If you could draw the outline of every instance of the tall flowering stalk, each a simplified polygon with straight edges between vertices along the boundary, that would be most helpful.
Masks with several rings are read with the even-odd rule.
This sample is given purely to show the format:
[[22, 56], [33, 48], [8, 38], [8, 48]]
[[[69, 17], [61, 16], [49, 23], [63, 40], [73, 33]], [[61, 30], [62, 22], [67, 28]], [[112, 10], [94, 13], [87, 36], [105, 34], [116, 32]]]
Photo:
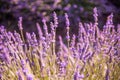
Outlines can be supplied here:
[[25, 43], [23, 32], [22, 20], [23, 21], [22, 17], [19, 17], [18, 25], [21, 35], [22, 38]]
[[53, 43], [52, 46], [53, 50], [52, 48], [54, 56], [55, 54], [55, 50], [56, 44], [55, 46], [56, 42], [56, 29], [58, 26], [58, 18], [56, 12], [54, 12], [53, 15], [54, 19], [54, 23], [51, 22], [50, 24], [51, 26], [51, 28], [52, 40]]
[[33, 31], [32, 33], [26, 32], [24, 36], [23, 37], [22, 18], [19, 19], [18, 25], [21, 32], [20, 35], [17, 31], [11, 32], [6, 30], [4, 26], [0, 26], [0, 79], [3, 80], [119, 80], [120, 78], [120, 47], [120, 25], [118, 25], [117, 30], [117, 32], [114, 28], [116, 27], [113, 25], [113, 14], [112, 14], [108, 16], [106, 24], [104, 26], [102, 32], [98, 27], [98, 19], [97, 8], [94, 8], [93, 13], [94, 11], [93, 15], [95, 22], [93, 23], [83, 23], [79, 22], [78, 27], [78, 35], [73, 35], [71, 39], [69, 34], [70, 30], [70, 24], [67, 13], [66, 15], [65, 13], [66, 24], [67, 40], [67, 44], [64, 43], [63, 39], [60, 35], [59, 37], [59, 41], [57, 41], [56, 29], [58, 26], [58, 20], [57, 15], [54, 11], [54, 22], [50, 23], [51, 30], [49, 33], [48, 28], [48, 27], [44, 18], [43, 21], [43, 31], [39, 23], [36, 23], [36, 24], [38, 31], [38, 37]]
[[70, 24], [67, 13], [65, 13], [66, 25], [67, 35], [66, 33], [67, 43], [67, 44], [69, 48], [70, 37], [69, 32], [70, 28]]

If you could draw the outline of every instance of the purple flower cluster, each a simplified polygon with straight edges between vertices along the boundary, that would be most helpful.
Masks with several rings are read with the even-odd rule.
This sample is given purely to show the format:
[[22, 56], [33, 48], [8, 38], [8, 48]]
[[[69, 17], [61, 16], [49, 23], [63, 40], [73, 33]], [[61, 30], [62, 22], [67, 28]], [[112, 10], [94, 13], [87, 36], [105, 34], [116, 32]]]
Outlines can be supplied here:
[[[104, 73], [102, 78], [109, 80], [110, 78], [110, 72], [111, 72], [109, 64], [113, 65], [112, 64], [112, 62], [115, 64], [114, 62], [120, 60], [120, 27], [119, 25], [117, 31], [114, 29], [115, 27], [112, 22], [113, 14], [109, 15], [107, 19], [107, 23], [106, 23], [101, 31], [98, 27], [97, 8], [94, 8], [94, 14], [93, 14], [95, 22], [93, 23], [79, 23], [78, 35], [73, 34], [72, 39], [69, 34], [70, 23], [67, 14], [65, 14], [66, 24], [66, 30], [67, 44], [65, 44], [63, 39], [60, 35], [59, 37], [59, 41], [56, 40], [56, 29], [58, 26], [58, 18], [56, 13], [54, 11], [54, 22], [50, 23], [51, 27], [51, 31], [49, 33], [45, 18], [42, 20], [43, 24], [43, 31], [41, 28], [38, 22], [36, 24], [38, 31], [38, 36], [33, 32], [34, 33], [23, 32], [22, 23], [22, 17], [20, 17], [18, 24], [20, 31], [20, 33], [16, 32], [17, 31], [11, 32], [7, 31], [4, 26], [0, 26], [0, 69], [4, 70], [1, 72], [0, 70], [1, 79], [5, 79], [5, 80], [9, 78], [11, 79], [26, 80], [39, 80], [43, 79], [47, 80], [49, 79], [53, 80], [55, 79], [66, 80], [70, 79], [77, 80], [92, 79], [96, 77], [98, 73], [96, 73], [93, 75], [91, 75], [92, 73], [97, 72], [96, 65], [103, 69], [103, 74], [105, 71], [105, 76]], [[89, 69], [91, 66], [96, 68], [95, 69], [91, 69], [91, 72]], [[104, 61], [102, 61], [101, 57], [101, 55]], [[5, 65], [1, 67], [1, 64]], [[120, 80], [120, 77], [116, 78]], [[100, 62], [100, 59], [102, 63], [98, 63]], [[22, 35], [25, 34], [27, 35]], [[103, 65], [102, 67], [100, 66]]]

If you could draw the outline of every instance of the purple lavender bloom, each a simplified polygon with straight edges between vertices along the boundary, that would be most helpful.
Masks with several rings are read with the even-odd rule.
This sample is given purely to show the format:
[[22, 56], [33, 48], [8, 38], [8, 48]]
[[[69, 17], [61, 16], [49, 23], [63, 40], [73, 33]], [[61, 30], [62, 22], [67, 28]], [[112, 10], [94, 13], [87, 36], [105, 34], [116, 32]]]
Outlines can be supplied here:
[[112, 12], [110, 16], [108, 16], [107, 21], [106, 25], [107, 24], [108, 25], [113, 24], [113, 14]]
[[2, 51], [1, 52], [2, 56], [1, 54], [1, 57], [3, 60], [4, 61], [8, 64], [12, 63], [11, 62], [11, 58], [10, 57], [8, 48], [4, 46]]
[[61, 62], [60, 65], [60, 67], [65, 68], [67, 64], [65, 63], [67, 62]]
[[33, 75], [29, 74], [27, 76], [27, 80], [34, 80], [33, 77]]
[[33, 45], [32, 38], [31, 34], [27, 32], [26, 31], [27, 43], [30, 45], [28, 46], [32, 46]]
[[19, 69], [16, 74], [17, 74], [18, 78], [18, 80], [24, 80], [21, 75]]
[[85, 58], [83, 59], [89, 58], [91, 54], [92, 53], [88, 53], [82, 57]]
[[0, 33], [3, 34], [5, 33], [5, 27], [4, 26], [0, 26]]
[[24, 74], [25, 75], [29, 74], [28, 73], [28, 70], [23, 68], [22, 71]]
[[44, 18], [42, 21], [43, 22], [43, 26], [45, 33], [45, 37], [49, 36], [48, 35], [48, 30], [47, 26], [46, 21]]
[[0, 59], [1, 61], [5, 61], [6, 59], [4, 55], [4, 54], [1, 53], [0, 55]]
[[54, 38], [55, 34], [55, 26], [52, 22], [50, 23], [51, 29], [51, 33]]
[[96, 9], [96, 6], [93, 10], [94, 14], [93, 14], [95, 21], [96, 24], [98, 20], [98, 18], [97, 7]]
[[68, 15], [69, 14], [65, 13], [66, 25], [68, 28], [70, 25], [70, 21], [69, 23]]
[[66, 69], [67, 63], [65, 62], [60, 62], [59, 65], [59, 69], [60, 75], [65, 75], [66, 73]]
[[43, 34], [43, 33], [39, 24], [40, 23], [36, 23], [37, 28], [40, 40], [42, 40]]
[[70, 44], [71, 48], [74, 48], [75, 47], [76, 37], [75, 35], [72, 36], [71, 45]]
[[58, 26], [58, 18], [56, 12], [53, 13], [54, 21], [54, 25], [56, 29]]
[[83, 73], [81, 76], [79, 73], [80, 72], [75, 72], [74, 75], [74, 80], [82, 80], [84, 77]]
[[19, 33], [15, 31], [14, 32], [14, 36], [16, 40], [16, 42], [21, 43], [23, 42]]
[[22, 30], [23, 29], [22, 24], [22, 17], [19, 17], [18, 25], [20, 30]]
[[37, 46], [38, 44], [37, 38], [35, 33], [33, 31], [32, 36], [32, 38], [33, 46]]

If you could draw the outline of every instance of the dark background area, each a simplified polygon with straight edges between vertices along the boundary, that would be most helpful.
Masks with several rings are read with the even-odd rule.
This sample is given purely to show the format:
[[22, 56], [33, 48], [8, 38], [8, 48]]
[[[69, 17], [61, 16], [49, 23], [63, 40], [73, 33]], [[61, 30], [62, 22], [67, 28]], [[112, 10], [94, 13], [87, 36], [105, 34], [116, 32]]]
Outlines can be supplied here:
[[[65, 22], [64, 13], [68, 13], [70, 21], [71, 32], [76, 33], [77, 27], [78, 27], [78, 23], [79, 21], [88, 23], [90, 22], [94, 22], [93, 17], [93, 8], [96, 7], [97, 7], [99, 16], [99, 27], [102, 28], [102, 27], [105, 23], [108, 15], [110, 15], [112, 12], [114, 15], [114, 21], [113, 19], [115, 25], [119, 24], [120, 22], [120, 0], [0, 0], [0, 25], [4, 25], [7, 29], [8, 30], [12, 31], [14, 30], [18, 30], [17, 23], [18, 25], [18, 19], [21, 15], [23, 18], [23, 23], [24, 31], [30, 32], [35, 31], [36, 31], [36, 22], [39, 22], [42, 27], [43, 23], [42, 25], [42, 20], [44, 17], [47, 21], [49, 27], [49, 22], [53, 21], [53, 12], [55, 11], [57, 14], [59, 19], [59, 23], [58, 34], [61, 34], [61, 31], [64, 31], [65, 26]], [[65, 34], [63, 33], [62, 33], [63, 35]]]

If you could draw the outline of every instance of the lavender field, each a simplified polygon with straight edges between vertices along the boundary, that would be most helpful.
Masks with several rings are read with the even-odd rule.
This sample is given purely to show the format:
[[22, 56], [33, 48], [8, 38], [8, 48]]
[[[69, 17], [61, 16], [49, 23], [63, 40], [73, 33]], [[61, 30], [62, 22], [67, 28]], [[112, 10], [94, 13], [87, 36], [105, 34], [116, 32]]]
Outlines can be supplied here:
[[60, 27], [58, 27], [59, 22], [59, 18], [57, 16], [56, 12], [53, 13], [53, 22], [49, 22], [50, 28], [50, 32], [46, 23], [46, 19], [44, 18], [41, 20], [43, 24], [43, 29], [42, 29], [40, 24], [36, 23], [37, 34], [34, 33], [36, 32], [25, 32], [22, 24], [23, 22], [23, 18], [19, 17], [18, 25], [19, 31], [14, 30], [13, 32], [7, 30], [4, 26], [0, 26], [0, 80], [120, 80], [120, 25], [117, 26], [117, 29], [114, 28], [116, 27], [113, 23], [113, 18], [114, 14], [111, 13], [107, 18], [106, 25], [105, 23], [102, 30], [99, 29], [97, 8], [93, 8], [93, 15], [94, 19], [93, 22], [85, 23], [79, 22], [77, 34], [72, 34], [72, 37], [70, 34], [70, 30], [71, 32], [69, 17], [67, 13], [64, 13], [65, 23], [64, 27], [65, 27], [66, 34], [65, 37], [56, 34], [56, 29]]

